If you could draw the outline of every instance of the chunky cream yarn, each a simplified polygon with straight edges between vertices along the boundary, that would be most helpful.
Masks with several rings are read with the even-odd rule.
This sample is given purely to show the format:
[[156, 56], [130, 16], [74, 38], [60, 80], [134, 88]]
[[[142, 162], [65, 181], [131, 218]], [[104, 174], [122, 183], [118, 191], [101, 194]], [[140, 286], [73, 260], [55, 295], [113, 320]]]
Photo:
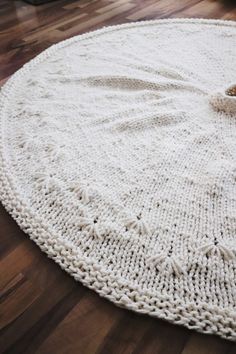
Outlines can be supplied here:
[[236, 128], [235, 99], [224, 94], [234, 78], [236, 59], [236, 25], [232, 22], [209, 20], [185, 20], [179, 19], [144, 22], [111, 27], [76, 37], [51, 47], [18, 71], [3, 88], [1, 93], [0, 144], [0, 185], [2, 202], [17, 222], [42, 249], [76, 279], [117, 304], [141, 313], [146, 313], [207, 333], [214, 333], [229, 339], [236, 339], [235, 281], [236, 277], [236, 143]]

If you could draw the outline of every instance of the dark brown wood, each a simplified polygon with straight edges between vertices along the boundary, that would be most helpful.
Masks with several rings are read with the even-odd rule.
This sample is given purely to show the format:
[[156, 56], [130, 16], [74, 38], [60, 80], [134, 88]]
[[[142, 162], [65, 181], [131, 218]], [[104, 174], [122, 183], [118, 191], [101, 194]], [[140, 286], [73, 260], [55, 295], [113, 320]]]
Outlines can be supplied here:
[[[1, 305], [0, 314], [0, 353], [81, 354], [180, 354], [236, 354], [236, 345], [214, 336], [204, 335], [146, 316], [142, 316], [117, 307], [76, 282], [44, 254], [37, 247], [18, 227], [4, 209], [0, 205], [0, 268]], [[75, 35], [107, 25], [138, 20], [171, 17], [192, 17], [236, 19], [236, 10], [235, 1], [213, 0], [82, 0], [60, 0], [37, 6], [30, 5], [20, 1], [0, 0], [0, 85], [26, 62], [52, 44]]]
[[37, 5], [43, 4], [51, 1], [57, 1], [55, 0], [23, 0], [26, 2], [30, 4]]

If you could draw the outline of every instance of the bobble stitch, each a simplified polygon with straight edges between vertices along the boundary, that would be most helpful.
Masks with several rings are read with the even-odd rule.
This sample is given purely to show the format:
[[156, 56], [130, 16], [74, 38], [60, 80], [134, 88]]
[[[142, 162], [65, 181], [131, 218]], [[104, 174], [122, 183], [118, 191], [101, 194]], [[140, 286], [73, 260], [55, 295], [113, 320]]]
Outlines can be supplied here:
[[79, 197], [78, 198], [82, 200], [82, 202], [87, 203], [90, 201], [90, 189], [88, 187], [84, 186], [74, 186], [70, 188], [71, 191], [77, 193], [75, 194]]
[[103, 238], [102, 237], [97, 224], [97, 219], [92, 219], [84, 217], [85, 218], [81, 218], [79, 222], [79, 226], [85, 231], [86, 231], [91, 235], [99, 239]]
[[209, 243], [199, 248], [200, 251], [204, 251], [203, 252], [204, 255], [208, 255], [222, 257], [227, 261], [234, 259], [235, 259], [235, 255], [233, 251], [229, 249], [229, 248], [221, 243]]
[[137, 231], [139, 234], [144, 235], [149, 235], [150, 233], [149, 227], [148, 226], [144, 220], [142, 219], [141, 215], [140, 215], [136, 217], [132, 217], [130, 218], [125, 220], [125, 225], [128, 229], [132, 229]]
[[179, 258], [176, 257], [172, 255], [173, 256], [168, 256], [165, 252], [152, 256], [147, 259], [147, 262], [155, 267], [159, 270], [161, 271], [166, 270], [171, 274], [171, 273], [174, 274], [179, 277], [180, 275], [185, 273], [184, 269]]
[[63, 146], [59, 146], [55, 144], [51, 144], [53, 143], [49, 144], [45, 147], [45, 150], [47, 154], [47, 156], [51, 158], [52, 157], [53, 159], [57, 159], [62, 157], [62, 150]]
[[34, 175], [34, 180], [36, 181], [38, 190], [41, 190], [45, 189], [51, 191], [56, 188], [56, 182], [53, 176], [49, 174], [45, 173], [38, 173]]
[[20, 137], [20, 142], [19, 147], [23, 149], [28, 150], [35, 144], [35, 137], [33, 137], [29, 135], [26, 134], [26, 135]]

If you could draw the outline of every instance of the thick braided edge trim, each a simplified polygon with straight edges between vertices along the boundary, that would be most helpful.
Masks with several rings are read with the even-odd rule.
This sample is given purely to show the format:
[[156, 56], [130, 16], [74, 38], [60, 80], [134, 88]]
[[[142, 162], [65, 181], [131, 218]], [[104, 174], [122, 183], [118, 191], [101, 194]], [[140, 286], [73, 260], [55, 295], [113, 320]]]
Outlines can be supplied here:
[[117, 25], [108, 27], [71, 38], [50, 47], [25, 65], [8, 80], [1, 90], [0, 99], [0, 188], [1, 200], [6, 209], [11, 215], [17, 223], [41, 249], [44, 252], [72, 276], [86, 286], [94, 290], [102, 296], [122, 307], [163, 319], [202, 332], [210, 334], [217, 334], [224, 338], [232, 340], [236, 340], [236, 313], [226, 309], [221, 309], [216, 306], [210, 306], [205, 303], [187, 303], [180, 299], [174, 301], [167, 296], [142, 290], [138, 286], [133, 287], [125, 280], [113, 276], [112, 273], [101, 269], [91, 259], [82, 257], [70, 244], [66, 243], [56, 235], [45, 225], [43, 220], [38, 220], [27, 207], [21, 196], [17, 194], [17, 181], [14, 180], [8, 158], [8, 152], [4, 143], [5, 137], [3, 135], [7, 133], [6, 124], [7, 117], [3, 116], [2, 109], [7, 101], [9, 95], [15, 95], [22, 76], [60, 49], [75, 42], [90, 38], [99, 36], [105, 33], [135, 27], [166, 24], [170, 23], [177, 24], [185, 23], [200, 24], [208, 24], [218, 26], [236, 26], [236, 22], [221, 20], [189, 19], [164, 19]]

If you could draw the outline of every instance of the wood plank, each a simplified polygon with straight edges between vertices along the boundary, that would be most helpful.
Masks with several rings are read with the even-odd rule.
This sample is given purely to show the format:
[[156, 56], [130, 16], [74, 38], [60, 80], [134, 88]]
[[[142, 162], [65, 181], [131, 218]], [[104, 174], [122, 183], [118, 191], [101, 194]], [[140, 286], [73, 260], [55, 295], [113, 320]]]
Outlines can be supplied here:
[[4, 301], [1, 301], [0, 308], [0, 313], [2, 314], [0, 318], [0, 330], [7, 326], [17, 318], [25, 311], [29, 308], [32, 303], [40, 296], [40, 292], [38, 288], [31, 281], [25, 280], [25, 282], [18, 282], [19, 286], [15, 290], [11, 291], [9, 295], [5, 297]]
[[141, 20], [139, 19], [155, 18], [158, 14], [158, 17], [162, 18], [170, 15], [178, 11], [184, 11], [182, 10], [191, 5], [192, 7], [195, 2], [199, 2], [199, 0], [183, 0], [179, 2], [179, 6], [177, 8], [175, 2], [172, 0], [161, 0], [158, 2], [158, 6], [156, 6], [156, 2], [154, 2], [150, 5], [140, 9], [139, 11], [135, 12], [128, 16], [128, 19], [132, 21]]
[[[95, 353], [101, 342], [106, 336], [110, 329], [119, 319], [122, 314], [118, 308], [114, 308], [112, 304], [107, 301], [99, 299], [97, 295], [92, 292], [90, 292], [87, 297], [83, 298], [80, 303], [76, 305], [60, 324], [53, 333], [43, 344], [37, 351], [38, 354], [48, 354], [55, 353], [59, 354], [72, 353], [82, 353], [84, 354]], [[78, 338], [75, 342], [74, 338]]]
[[0, 264], [1, 272], [0, 285], [0, 289], [4, 289], [5, 286], [15, 277], [20, 273], [21, 273], [35, 261], [35, 255], [32, 251], [32, 247], [34, 247], [35, 246], [28, 242], [25, 236], [21, 243], [1, 260]]
[[186, 344], [184, 349], [181, 354], [199, 354], [197, 353], [206, 354], [226, 354], [232, 345], [232, 343], [228, 342], [227, 343], [221, 339], [215, 336], [202, 336], [201, 334], [196, 333], [192, 334], [189, 340]]

